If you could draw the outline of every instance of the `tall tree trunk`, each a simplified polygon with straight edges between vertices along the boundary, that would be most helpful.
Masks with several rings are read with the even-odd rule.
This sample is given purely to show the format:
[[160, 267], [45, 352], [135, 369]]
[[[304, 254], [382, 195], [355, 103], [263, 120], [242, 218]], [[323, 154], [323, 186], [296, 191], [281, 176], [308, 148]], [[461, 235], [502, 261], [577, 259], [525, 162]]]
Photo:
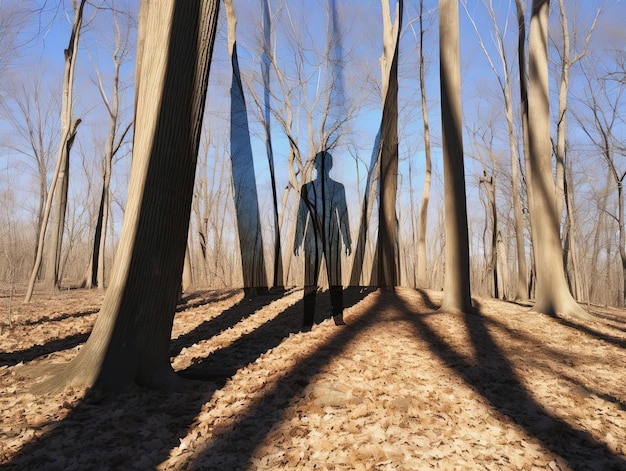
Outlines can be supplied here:
[[555, 195], [555, 184], [552, 176], [548, 79], [547, 35], [550, 0], [533, 0], [530, 26], [529, 47], [529, 85], [528, 94], [529, 116], [529, 145], [530, 172], [529, 176], [532, 190], [531, 208], [532, 228], [534, 235], [537, 276], [537, 298], [533, 311], [550, 315], [555, 315], [564, 313], [585, 319], [590, 317], [575, 301], [569, 292], [563, 266], [559, 226], [560, 219], [557, 210], [557, 203]]
[[454, 0], [439, 0], [440, 77], [441, 85], [441, 104], [444, 175], [445, 235], [446, 239], [445, 256], [446, 265], [444, 283], [444, 296], [440, 311], [445, 312], [455, 311], [468, 312], [473, 311], [470, 288], [470, 266], [464, 167], [460, 73], [459, 28], [458, 1]]
[[383, 84], [384, 98], [381, 131], [379, 217], [377, 282], [379, 287], [392, 289], [398, 284], [397, 249], [398, 243], [396, 205], [398, 167], [398, 135], [397, 131], [398, 109], [398, 60], [399, 40], [402, 20], [403, 4], [402, 0], [397, 3], [395, 20], [392, 26], [389, 14], [388, 0], [382, 0], [383, 10], [384, 31], [382, 64], [383, 70]]
[[[606, 228], [607, 208], [608, 198], [613, 179], [610, 169], [607, 173], [607, 180], [605, 192], [600, 199], [597, 210], [598, 218], [596, 228], [594, 235], [593, 246], [591, 258], [591, 265], [589, 291], [589, 302], [599, 302], [596, 296], [599, 283], [600, 285], [601, 275], [598, 269], [598, 264], [601, 247], [601, 238], [605, 233]], [[606, 269], [606, 264], [601, 265]]]
[[498, 252], [498, 230], [497, 217], [496, 194], [496, 182], [494, 173], [487, 177], [486, 166], [483, 166], [484, 175], [479, 181], [484, 185], [487, 196], [487, 220], [486, 225], [490, 225], [489, 231], [491, 235], [490, 254], [489, 264], [488, 268], [492, 279], [493, 297], [497, 299], [502, 299], [502, 292], [500, 288], [498, 273], [498, 259], [500, 258]]
[[361, 283], [367, 247], [367, 235], [368, 229], [377, 189], [377, 184], [379, 180], [380, 168], [379, 146], [381, 130], [380, 127], [375, 140], [369, 167], [361, 209], [359, 228], [357, 234], [356, 249], [355, 247], [349, 285], [358, 287]]
[[[520, 109], [522, 128], [522, 145], [524, 161], [527, 176], [531, 173], [529, 171], [530, 161], [529, 157], [528, 112], [528, 89], [526, 55], [526, 29], [524, 5], [521, 0], [516, 0], [516, 11], [518, 27], [518, 63], [520, 87]], [[518, 254], [518, 273], [517, 296], [523, 301], [528, 299], [531, 295], [534, 286], [532, 282], [535, 264], [533, 247], [535, 243], [531, 226], [531, 240], [530, 261], [531, 267], [530, 271], [522, 272], [522, 267], [526, 265], [524, 252], [523, 219], [523, 215], [514, 213], [516, 220], [520, 218], [521, 226], [516, 225], [516, 243]], [[532, 189], [526, 177], [526, 187], [528, 206], [531, 207], [532, 195]], [[519, 282], [523, 280], [526, 282], [526, 294], [520, 293], [519, 290], [525, 286]], [[513, 165], [521, 171], [521, 165]], [[513, 180], [514, 187], [520, 180], [517, 181]], [[518, 206], [521, 211], [521, 200]], [[532, 219], [530, 223], [532, 227]]]
[[263, 22], [264, 42], [262, 58], [262, 69], [264, 96], [264, 115], [263, 124], [265, 132], [266, 144], [266, 150], [270, 175], [274, 218], [274, 260], [273, 281], [272, 285], [275, 289], [284, 287], [284, 273], [281, 240], [281, 226], [279, 223], [279, 212], [274, 159], [270, 128], [271, 116], [270, 89], [270, 68], [271, 62], [269, 57], [271, 49], [271, 24], [268, 0], [263, 0]]
[[424, 44], [423, 11], [423, 5], [424, 1], [420, 0], [420, 14], [419, 18], [420, 30], [419, 51], [420, 57], [420, 70], [419, 74], [420, 80], [420, 90], [424, 137], [425, 167], [424, 183], [420, 208], [418, 241], [417, 244], [417, 283], [418, 287], [425, 288], [429, 287], [428, 274], [428, 263], [426, 245], [427, 223], [431, 181], [432, 175], [432, 164], [430, 134], [426, 96], [425, 77]]
[[34, 285], [40, 269], [43, 256], [44, 242], [51, 210], [51, 206], [54, 198], [57, 204], [56, 217], [56, 228], [52, 228], [49, 249], [48, 265], [45, 280], [49, 288], [58, 288], [58, 271], [60, 262], [62, 238], [64, 230], [64, 220], [67, 197], [70, 149], [73, 143], [80, 120], [72, 118], [72, 97], [75, 60], [77, 53], [84, 8], [86, 0], [80, 0], [79, 5], [73, 0], [74, 19], [67, 49], [64, 50], [65, 62], [61, 111], [60, 115], [61, 119], [60, 142], [55, 173], [50, 188], [38, 239], [34, 266], [24, 302], [29, 302], [32, 296]]
[[263, 249], [263, 243], [253, 158], [246, 107], [238, 60], [236, 37], [236, 19], [231, 0], [224, 0], [228, 23], [228, 39], [232, 68], [231, 103], [231, 133], [230, 137], [232, 172], [236, 214], [241, 256], [244, 289], [254, 295], [259, 290], [267, 290], [268, 284]]
[[54, 223], [55, 227], [51, 228], [49, 239], [45, 283], [49, 289], [59, 289], [60, 265], [69, 183], [70, 154], [76, 131], [77, 123], [81, 120], [76, 120], [72, 117], [73, 99], [73, 87], [75, 64], [82, 25], [83, 13], [86, 0], [81, 0], [77, 5], [77, 0], [73, 0], [74, 17], [68, 46], [64, 51], [65, 63], [61, 110], [61, 137], [58, 158], [61, 162], [59, 177], [54, 196]]
[[140, 37], [145, 37], [145, 46], [141, 61], [140, 82], [138, 91], [132, 165], [127, 204], [120, 241], [104, 301], [90, 337], [77, 356], [50, 380], [40, 385], [39, 389], [77, 384], [108, 390], [121, 390], [134, 384], [170, 390], [179, 389], [183, 384], [173, 370], [169, 359], [171, 330], [182, 274], [195, 172], [211, 55], [215, 38], [219, 1], [189, 1], [154, 0], [139, 25]]

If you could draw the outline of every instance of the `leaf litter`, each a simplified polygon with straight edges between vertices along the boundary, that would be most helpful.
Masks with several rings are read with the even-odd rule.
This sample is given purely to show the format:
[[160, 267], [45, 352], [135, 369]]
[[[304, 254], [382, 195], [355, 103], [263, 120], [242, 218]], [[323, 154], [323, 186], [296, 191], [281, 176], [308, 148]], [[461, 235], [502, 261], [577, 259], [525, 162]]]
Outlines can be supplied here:
[[[298, 332], [301, 319], [301, 290], [247, 299], [242, 291], [201, 291], [189, 297], [176, 314], [172, 337], [172, 364], [176, 370], [191, 372], [208, 367], [221, 373], [207, 381], [195, 381], [187, 391], [173, 394], [136, 388], [113, 396], [77, 389], [37, 397], [29, 393], [29, 381], [22, 373], [24, 365], [68, 361], [76, 355], [94, 323], [102, 296], [98, 291], [76, 290], [37, 296], [32, 303], [14, 307], [13, 324], [0, 332], [0, 469], [147, 469], [170, 470], [203, 469], [437, 470], [476, 469], [513, 470], [626, 469], [626, 310], [590, 306], [593, 322], [531, 314], [527, 306], [476, 297], [477, 315], [433, 313], [442, 293], [398, 288], [395, 293], [357, 290], [344, 316], [349, 326], [338, 327], [329, 319], [320, 319], [331, 307], [325, 292], [318, 296], [319, 323], [309, 332]], [[0, 315], [3, 311], [6, 299], [0, 298]]]

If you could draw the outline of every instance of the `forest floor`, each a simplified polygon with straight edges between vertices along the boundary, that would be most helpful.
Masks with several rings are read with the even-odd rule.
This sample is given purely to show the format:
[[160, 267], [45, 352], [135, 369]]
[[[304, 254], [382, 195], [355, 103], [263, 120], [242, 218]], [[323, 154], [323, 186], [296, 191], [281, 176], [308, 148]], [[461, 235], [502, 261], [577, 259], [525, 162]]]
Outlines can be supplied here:
[[0, 469], [41, 470], [155, 469], [160, 470], [206, 469], [225, 470], [301, 469], [356, 470], [488, 469], [595, 470], [626, 469], [626, 310], [589, 306], [593, 320], [583, 322], [564, 316], [557, 318], [529, 313], [529, 306], [475, 297], [478, 314], [433, 313], [441, 301], [440, 292], [399, 289], [394, 293], [352, 288], [346, 291], [346, 327], [336, 327], [331, 319], [322, 319], [331, 306], [326, 292], [318, 294], [318, 322], [310, 332], [299, 332], [302, 316], [302, 290], [246, 298], [240, 290], [198, 292], [186, 297], [175, 318], [172, 339], [172, 361], [175, 369], [193, 373], [199, 366], [218, 368], [223, 378], [193, 384], [187, 392], [171, 394], [139, 388], [111, 396], [73, 389], [58, 394], [32, 395], [23, 372], [28, 364], [69, 361], [88, 337], [103, 298], [97, 291], [74, 290], [51, 294], [38, 293], [30, 305], [13, 300], [9, 327], [9, 297], [0, 297]]

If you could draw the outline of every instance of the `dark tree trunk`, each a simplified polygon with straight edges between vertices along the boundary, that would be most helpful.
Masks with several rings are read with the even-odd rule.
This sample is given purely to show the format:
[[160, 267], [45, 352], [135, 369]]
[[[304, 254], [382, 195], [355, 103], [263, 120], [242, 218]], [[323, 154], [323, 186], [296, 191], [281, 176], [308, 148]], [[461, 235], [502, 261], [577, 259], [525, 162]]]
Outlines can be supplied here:
[[180, 286], [186, 245], [195, 171], [207, 85], [210, 61], [215, 36], [219, 0], [193, 1], [160, 1], [150, 3], [139, 25], [139, 35], [146, 40], [141, 60], [140, 83], [137, 91], [133, 161], [123, 228], [109, 284], [101, 310], [89, 339], [76, 358], [50, 380], [40, 385], [40, 390], [72, 384], [85, 385], [107, 390], [119, 390], [134, 384], [171, 390], [180, 388], [183, 383], [173, 370], [169, 359], [171, 330]]

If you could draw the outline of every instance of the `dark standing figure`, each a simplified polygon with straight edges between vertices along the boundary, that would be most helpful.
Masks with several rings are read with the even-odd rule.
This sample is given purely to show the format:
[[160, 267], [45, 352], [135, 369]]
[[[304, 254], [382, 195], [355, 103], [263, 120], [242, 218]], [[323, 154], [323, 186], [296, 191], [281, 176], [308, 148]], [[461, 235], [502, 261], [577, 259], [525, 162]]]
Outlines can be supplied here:
[[343, 239], [346, 256], [351, 254], [351, 241], [344, 185], [330, 178], [329, 173], [333, 164], [332, 155], [324, 150], [316, 155], [314, 165], [317, 172], [316, 179], [303, 185], [301, 191], [294, 247], [294, 254], [299, 256], [299, 249], [304, 241], [305, 271], [303, 330], [310, 330], [313, 324], [316, 295], [322, 256], [325, 260], [332, 306], [332, 313], [336, 325], [344, 325], [343, 316], [343, 296], [341, 270], [341, 244]]

